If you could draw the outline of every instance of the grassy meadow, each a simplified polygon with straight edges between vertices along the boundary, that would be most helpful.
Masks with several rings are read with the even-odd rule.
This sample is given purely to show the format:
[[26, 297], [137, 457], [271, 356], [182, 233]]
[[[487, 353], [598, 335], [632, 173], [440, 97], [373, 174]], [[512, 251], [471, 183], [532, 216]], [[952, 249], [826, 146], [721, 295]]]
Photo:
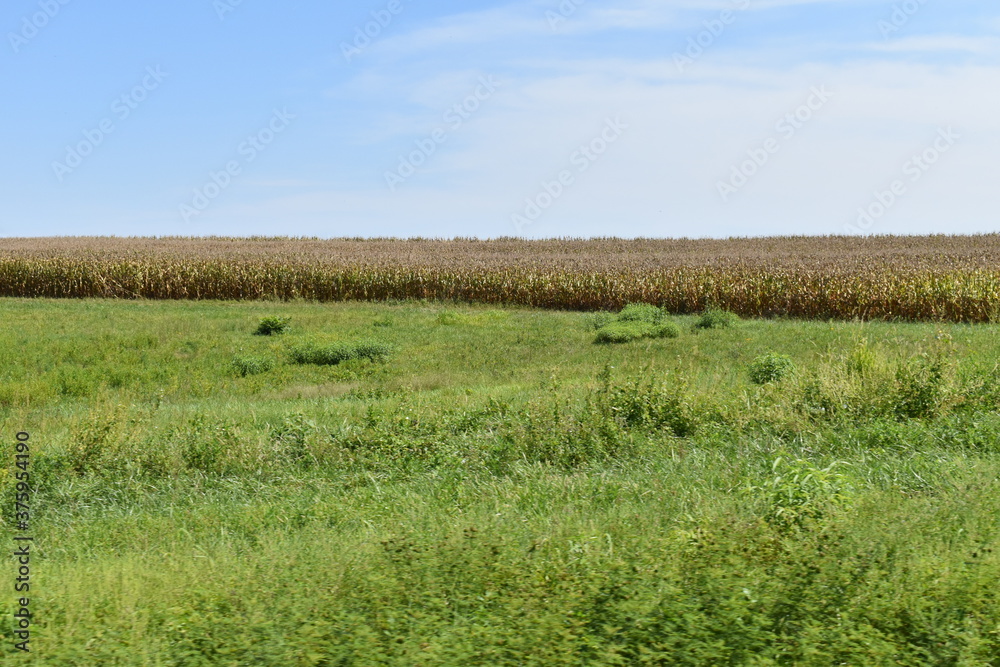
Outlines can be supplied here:
[[[3, 665], [956, 665], [1000, 665], [1000, 369], [1000, 327], [991, 324], [770, 320], [685, 315], [616, 321], [614, 315], [409, 301], [380, 303], [64, 300], [0, 298], [0, 419], [7, 444], [19, 430], [32, 434], [32, 652], [0, 647]], [[11, 445], [0, 462], [3, 530], [12, 536], [15, 489]], [[9, 620], [16, 597], [5, 582], [0, 611]], [[254, 335], [264, 317], [273, 325], [271, 335]]]

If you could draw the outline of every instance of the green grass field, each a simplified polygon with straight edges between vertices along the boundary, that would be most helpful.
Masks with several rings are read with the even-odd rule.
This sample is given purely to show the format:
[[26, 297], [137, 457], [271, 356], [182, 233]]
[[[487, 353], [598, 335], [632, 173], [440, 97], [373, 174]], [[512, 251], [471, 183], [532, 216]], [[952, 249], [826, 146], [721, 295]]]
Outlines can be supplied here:
[[[597, 327], [611, 316], [421, 303], [371, 304], [5, 300], [0, 300], [0, 419], [3, 423], [2, 512], [7, 545], [14, 545], [15, 433], [31, 435], [32, 653], [16, 651], [8, 633], [0, 654], [5, 665], [1000, 665], [1000, 412], [1000, 326], [745, 320], [718, 327], [698, 327], [699, 317], [667, 317], [681, 332], [674, 338], [645, 333], [628, 343], [599, 345]], [[7, 620], [15, 610], [15, 562], [8, 560], [0, 609]], [[285, 333], [253, 335], [264, 317], [290, 317]]]

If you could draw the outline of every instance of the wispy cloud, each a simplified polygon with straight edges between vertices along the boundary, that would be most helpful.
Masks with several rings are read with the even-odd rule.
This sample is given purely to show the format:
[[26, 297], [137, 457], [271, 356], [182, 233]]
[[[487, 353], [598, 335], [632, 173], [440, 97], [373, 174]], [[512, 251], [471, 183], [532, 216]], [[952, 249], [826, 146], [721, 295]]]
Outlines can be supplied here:
[[[779, 233], [838, 233], [917, 152], [925, 150], [940, 127], [954, 127], [963, 140], [879, 222], [879, 231], [977, 231], [994, 224], [1000, 196], [993, 182], [999, 145], [1000, 7], [972, 0], [924, 3], [899, 29], [884, 37], [877, 26], [901, 3], [859, 0], [632, 0], [579, 2], [554, 27], [547, 12], [560, 12], [560, 0], [472, 1], [421, 5], [401, 14], [348, 64], [322, 29], [293, 60], [273, 67], [283, 75], [251, 105], [264, 111], [294, 96], [296, 127], [197, 218], [198, 229], [177, 227], [176, 203], [227, 160], [240, 134], [221, 140], [202, 109], [205, 95], [223, 81], [217, 74], [244, 61], [198, 55], [216, 68], [179, 67], [190, 54], [173, 54], [178, 67], [170, 94], [149, 102], [128, 129], [133, 135], [115, 134], [63, 191], [36, 185], [37, 197], [19, 196], [27, 177], [8, 167], [0, 186], [18, 219], [86, 217], [95, 230], [127, 229], [129, 219], [163, 233], [256, 233], [272, 231], [326, 235], [374, 234], [495, 236], [516, 233], [509, 218], [571, 162], [571, 156], [599, 138], [607, 118], [620, 118], [629, 128], [599, 160], [592, 160], [526, 234], [541, 236], [579, 235], [714, 236]], [[101, 117], [103, 96], [82, 106], [68, 93], [76, 83], [66, 81], [37, 114], [8, 125], [35, 143], [10, 141], [20, 154], [56, 155], [63, 148], [49, 136], [71, 136]], [[778, 131], [777, 123], [800, 110], [814, 86], [825, 86], [834, 94], [816, 116], [781, 143], [745, 186], [723, 203], [715, 185]], [[442, 126], [448, 128], [430, 159], [409, 161], [416, 172], [390, 193], [384, 176]], [[449, 110], [469, 99], [484, 76], [502, 83], [458, 126], [446, 121]], [[245, 109], [246, 79], [237, 77], [214, 104], [220, 119]], [[673, 55], [708, 30], [697, 65], [679, 70]], [[716, 22], [729, 9], [737, 18], [718, 35]], [[31, 85], [46, 78], [26, 70], [19, 76]], [[306, 33], [300, 18], [289, 23], [290, 34]], [[59, 127], [69, 108], [81, 119]], [[252, 70], [257, 79], [269, 73], [270, 63]], [[153, 141], [171, 127], [168, 146]], [[34, 100], [23, 84], [13, 95]], [[246, 5], [241, 27], [257, 12]], [[40, 55], [48, 40], [31, 44]]]
[[921, 35], [901, 38], [885, 42], [877, 42], [864, 45], [869, 50], [893, 53], [922, 53], [933, 54], [945, 52], [962, 52], [981, 55], [1000, 55], [1000, 38], [994, 37], [982, 37], [951, 35]]

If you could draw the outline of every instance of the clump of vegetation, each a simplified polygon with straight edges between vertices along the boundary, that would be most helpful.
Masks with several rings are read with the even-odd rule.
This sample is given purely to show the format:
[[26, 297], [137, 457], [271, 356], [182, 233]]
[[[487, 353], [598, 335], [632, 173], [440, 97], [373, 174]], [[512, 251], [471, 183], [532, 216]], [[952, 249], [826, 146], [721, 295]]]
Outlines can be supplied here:
[[261, 319], [259, 325], [253, 334], [257, 335], [267, 336], [285, 333], [288, 329], [291, 319], [290, 317], [269, 316]]
[[729, 311], [715, 308], [709, 308], [703, 312], [695, 327], [701, 329], [712, 329], [729, 328], [737, 324], [740, 320], [739, 316]]
[[945, 378], [946, 364], [941, 357], [921, 357], [896, 370], [897, 388], [896, 414], [900, 419], [936, 417], [942, 409], [946, 396], [946, 385]]
[[448, 310], [437, 313], [436, 321], [439, 325], [448, 326], [452, 326], [460, 324], [464, 322], [464, 318], [460, 313]]
[[653, 324], [659, 324], [667, 314], [662, 309], [651, 304], [641, 303], [633, 303], [625, 306], [620, 312], [617, 317], [618, 321], [628, 322], [630, 321], [647, 322]]
[[665, 310], [650, 304], [637, 303], [639, 304], [629, 304], [616, 316], [605, 314], [598, 314], [593, 321], [598, 332], [595, 342], [605, 344], [613, 344], [624, 343], [644, 338], [677, 338], [680, 334], [680, 329], [673, 322], [663, 322], [666, 315]]
[[587, 327], [593, 330], [599, 330], [609, 324], [616, 321], [616, 316], [612, 313], [601, 311], [589, 315], [586, 321]]
[[795, 365], [789, 356], [775, 353], [769, 353], [758, 357], [751, 363], [749, 372], [750, 380], [755, 384], [761, 385], [778, 382], [791, 374], [795, 371]]
[[840, 463], [836, 462], [822, 469], [805, 459], [789, 459], [779, 455], [772, 464], [772, 476], [761, 486], [750, 487], [749, 491], [763, 496], [767, 505], [764, 517], [768, 523], [782, 530], [805, 527], [811, 521], [818, 521], [831, 511], [843, 507], [851, 500], [851, 487], [848, 477], [843, 473], [834, 470]]
[[656, 338], [676, 338], [680, 336], [680, 329], [674, 322], [668, 322], [655, 326], [652, 331], [651, 337]]
[[320, 344], [313, 341], [306, 342], [291, 348], [291, 358], [296, 364], [336, 365], [346, 361], [361, 359], [366, 359], [375, 362], [384, 362], [392, 352], [393, 348], [390, 344], [373, 340], [359, 340]]
[[640, 339], [649, 336], [652, 332], [653, 327], [647, 323], [641, 322], [619, 322], [615, 321], [603, 326], [598, 330], [595, 342], [605, 344], [616, 344], [625, 343]]
[[232, 361], [231, 365], [235, 373], [241, 377], [243, 377], [265, 373], [272, 370], [274, 364], [272, 359], [264, 357], [245, 355], [235, 355]]

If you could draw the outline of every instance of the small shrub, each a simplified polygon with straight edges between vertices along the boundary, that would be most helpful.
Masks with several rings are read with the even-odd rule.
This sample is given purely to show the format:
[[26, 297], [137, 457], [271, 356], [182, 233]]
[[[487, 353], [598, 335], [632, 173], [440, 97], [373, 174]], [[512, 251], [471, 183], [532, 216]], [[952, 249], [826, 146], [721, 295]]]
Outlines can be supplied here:
[[940, 358], [923, 358], [897, 369], [898, 395], [895, 413], [901, 418], [924, 418], [936, 416], [942, 407], [945, 395], [944, 361]]
[[245, 377], [265, 373], [269, 371], [273, 368], [273, 360], [265, 357], [261, 357], [238, 355], [233, 358], [231, 364], [234, 372], [241, 377]]
[[103, 462], [111, 452], [122, 421], [121, 415], [112, 409], [104, 410], [96, 407], [86, 418], [67, 449], [67, 460], [68, 468], [77, 474], [83, 475], [104, 468]]
[[615, 316], [609, 312], [595, 312], [587, 317], [587, 327], [596, 331], [615, 321]]
[[729, 328], [739, 322], [740, 318], [734, 313], [719, 309], [707, 309], [701, 316], [695, 326], [700, 329], [710, 329]]
[[676, 338], [680, 336], [680, 329], [674, 322], [668, 322], [656, 326], [651, 333], [651, 337], [656, 338]]
[[257, 335], [266, 335], [266, 336], [285, 333], [289, 326], [291, 317], [284, 317], [271, 316], [262, 318], [254, 334]]
[[219, 423], [211, 423], [202, 415], [196, 415], [189, 422], [180, 437], [180, 457], [185, 467], [190, 471], [198, 471], [210, 474], [225, 474], [229, 469], [229, 456], [238, 449], [239, 438], [233, 425], [227, 422]]
[[651, 304], [641, 303], [627, 304], [618, 315], [617, 320], [624, 322], [647, 322], [653, 324], [658, 324], [665, 318], [665, 312], [660, 308]]
[[616, 344], [625, 343], [644, 338], [676, 338], [680, 335], [680, 331], [676, 324], [669, 322], [655, 325], [647, 321], [639, 320], [613, 321], [601, 327], [598, 331], [595, 342], [601, 344]]
[[[650, 308], [658, 312], [658, 317], [662, 317], [663, 313], [660, 309], [642, 304], [626, 307], [622, 314], [631, 308], [630, 315], [631, 319], [625, 319], [620, 315], [617, 319], [604, 324], [599, 328], [595, 342], [602, 344], [620, 344], [644, 338], [676, 338], [681, 334], [677, 325], [671, 322], [653, 323]], [[640, 318], [644, 310], [646, 315], [645, 319]]]
[[622, 384], [612, 384], [607, 369], [601, 377], [604, 384], [599, 393], [599, 407], [629, 428], [650, 429], [668, 429], [679, 438], [692, 435], [698, 427], [699, 417], [688, 395], [684, 382], [670, 383], [635, 379]]
[[652, 325], [646, 322], [612, 322], [599, 329], [596, 337], [595, 342], [603, 344], [618, 344], [640, 339], [648, 336], [652, 333], [654, 329]]
[[780, 381], [795, 371], [795, 367], [790, 357], [781, 354], [769, 353], [758, 357], [751, 363], [749, 372], [751, 383], [762, 385]]
[[324, 345], [308, 342], [292, 348], [291, 353], [292, 360], [298, 364], [329, 365], [336, 365], [342, 362], [357, 359], [367, 359], [373, 362], [385, 361], [393, 350], [391, 345], [379, 341], [364, 340], [351, 342], [340, 342]]
[[367, 359], [373, 362], [381, 362], [386, 360], [392, 351], [392, 346], [383, 342], [371, 340], [364, 340], [351, 344], [351, 358], [358, 359]]

